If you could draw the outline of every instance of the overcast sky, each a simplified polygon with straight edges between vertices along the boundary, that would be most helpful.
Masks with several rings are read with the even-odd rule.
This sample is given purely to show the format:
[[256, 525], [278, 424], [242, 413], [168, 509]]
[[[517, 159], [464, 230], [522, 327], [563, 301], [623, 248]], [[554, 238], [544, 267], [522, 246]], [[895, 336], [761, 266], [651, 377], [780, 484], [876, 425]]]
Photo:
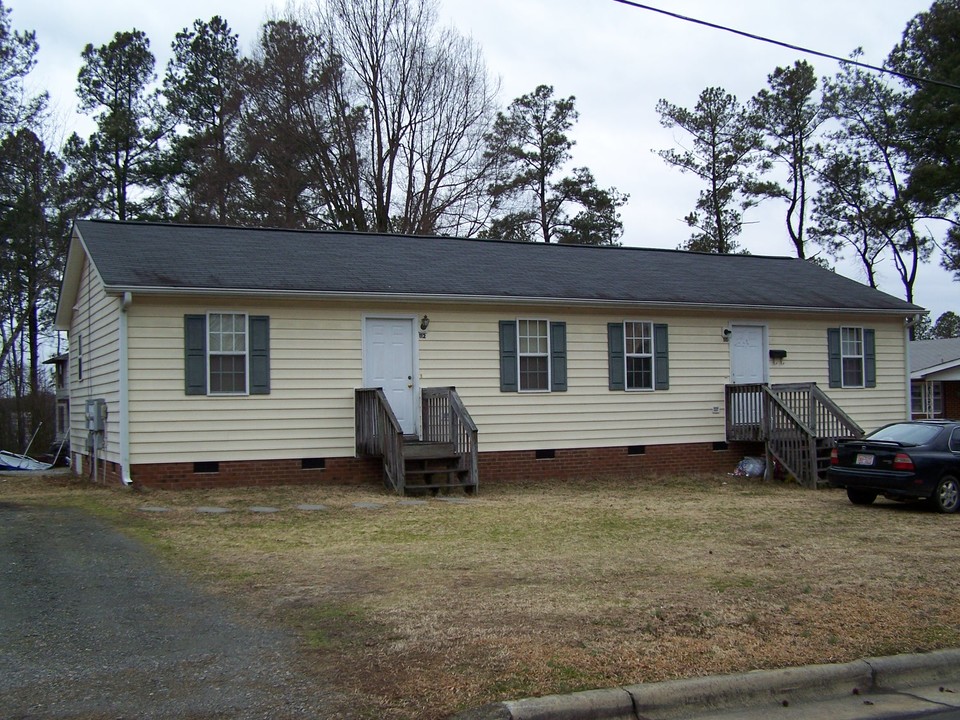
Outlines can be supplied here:
[[[607, 0], [439, 0], [442, 20], [479, 42], [491, 73], [500, 79], [503, 104], [544, 84], [554, 85], [556, 96], [575, 95], [580, 119], [574, 130], [574, 163], [590, 167], [601, 186], [614, 186], [632, 197], [624, 212], [624, 245], [676, 248], [691, 234], [682, 219], [693, 207], [701, 187], [697, 181], [666, 165], [653, 151], [687, 142], [683, 134], [661, 128], [655, 108], [658, 99], [692, 108], [704, 87], [721, 86], [744, 102], [765, 85], [768, 73], [803, 57], [799, 53]], [[75, 84], [83, 46], [108, 43], [115, 32], [137, 28], [147, 33], [162, 75], [174, 34], [195, 21], [221, 14], [239, 35], [242, 50], [249, 51], [261, 23], [286, 4], [208, 0], [4, 0], [16, 29], [35, 29], [40, 47], [39, 64], [31, 79], [35, 87], [49, 90], [53, 106], [67, 129], [77, 126]], [[854, 48], [863, 47], [863, 61], [880, 66], [913, 16], [929, 8], [932, 0], [667, 0], [649, 0], [646, 4], [834, 55], [847, 56]], [[749, 212], [741, 243], [754, 254], [791, 255], [793, 250], [785, 230], [782, 205], [770, 202]], [[960, 286], [934, 262], [922, 268], [916, 288], [916, 302], [930, 310], [933, 319], [946, 310], [960, 311]], [[904, 291], [889, 261], [880, 271], [882, 289], [901, 298]], [[806, 56], [820, 75], [831, 75], [838, 71], [837, 62]], [[838, 270], [862, 282], [864, 275], [854, 263], [840, 263]]]

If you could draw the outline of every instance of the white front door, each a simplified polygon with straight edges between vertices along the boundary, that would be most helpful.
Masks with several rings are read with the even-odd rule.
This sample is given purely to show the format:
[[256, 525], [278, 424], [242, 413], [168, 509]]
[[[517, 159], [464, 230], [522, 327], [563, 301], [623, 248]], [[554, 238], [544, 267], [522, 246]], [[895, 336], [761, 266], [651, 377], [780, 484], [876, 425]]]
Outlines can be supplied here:
[[767, 361], [765, 353], [764, 326], [742, 325], [732, 325], [730, 341], [731, 380], [733, 384], [743, 384], [764, 383], [767, 379]]
[[364, 318], [363, 381], [365, 387], [382, 389], [405, 434], [417, 434], [417, 415], [415, 405], [414, 318], [375, 318]]

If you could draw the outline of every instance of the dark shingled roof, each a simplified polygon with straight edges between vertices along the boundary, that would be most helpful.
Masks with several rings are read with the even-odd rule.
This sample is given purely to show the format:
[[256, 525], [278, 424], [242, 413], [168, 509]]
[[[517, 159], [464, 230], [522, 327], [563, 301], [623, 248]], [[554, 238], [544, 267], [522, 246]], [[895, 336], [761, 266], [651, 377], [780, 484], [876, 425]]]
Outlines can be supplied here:
[[691, 253], [672, 250], [533, 244], [451, 238], [325, 231], [299, 231], [86, 220], [75, 225], [108, 291], [163, 290], [366, 295], [457, 298], [530, 299], [682, 305], [885, 311], [910, 315], [922, 309], [802, 260], [792, 258]]

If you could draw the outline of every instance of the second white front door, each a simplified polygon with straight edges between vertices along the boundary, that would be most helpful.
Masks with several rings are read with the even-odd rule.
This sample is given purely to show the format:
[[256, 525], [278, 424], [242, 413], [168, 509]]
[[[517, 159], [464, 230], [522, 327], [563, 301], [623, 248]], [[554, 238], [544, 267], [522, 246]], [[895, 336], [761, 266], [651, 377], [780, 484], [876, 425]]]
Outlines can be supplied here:
[[364, 319], [363, 382], [365, 387], [381, 387], [405, 434], [417, 434], [417, 417], [415, 402], [415, 363], [414, 318], [383, 318], [369, 317]]
[[763, 383], [767, 381], [767, 360], [765, 352], [764, 327], [751, 325], [732, 325], [730, 342], [731, 381], [735, 384], [746, 384]]

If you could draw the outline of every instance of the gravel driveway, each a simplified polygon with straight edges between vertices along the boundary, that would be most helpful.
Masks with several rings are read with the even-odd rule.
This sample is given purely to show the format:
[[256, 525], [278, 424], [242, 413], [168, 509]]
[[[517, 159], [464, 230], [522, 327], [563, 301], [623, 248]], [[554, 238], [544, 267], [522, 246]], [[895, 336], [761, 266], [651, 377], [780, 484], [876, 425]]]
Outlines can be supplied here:
[[135, 718], [341, 718], [345, 700], [308, 681], [292, 664], [296, 651], [293, 639], [281, 631], [247, 619], [163, 568], [142, 545], [117, 533], [100, 521], [77, 510], [23, 507], [0, 503], [0, 713], [5, 718], [69, 718], [76, 720]]

